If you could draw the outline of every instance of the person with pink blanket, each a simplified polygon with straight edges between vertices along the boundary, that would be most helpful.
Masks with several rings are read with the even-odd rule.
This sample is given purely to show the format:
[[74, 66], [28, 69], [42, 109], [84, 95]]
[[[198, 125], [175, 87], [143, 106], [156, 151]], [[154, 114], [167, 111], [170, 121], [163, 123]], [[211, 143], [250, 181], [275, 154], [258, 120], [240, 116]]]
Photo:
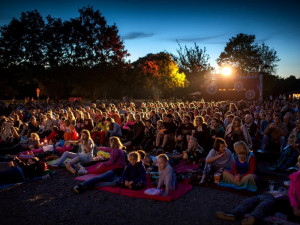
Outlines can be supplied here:
[[[120, 145], [120, 148], [115, 146], [116, 145], [109, 144], [111, 145], [110, 148], [106, 147], [97, 147], [96, 149], [106, 152], [110, 153], [110, 157], [108, 161], [104, 162], [101, 162], [91, 166], [87, 167], [86, 168], [86, 173], [89, 174], [100, 174], [108, 171], [111, 170], [122, 168], [124, 168], [125, 164], [125, 162], [124, 153], [122, 149], [123, 145]], [[111, 137], [110, 139], [110, 143], [111, 143], [118, 139], [119, 141], [119, 138], [115, 137]]]
[[124, 169], [125, 165], [125, 155], [122, 149], [123, 145], [118, 137], [110, 137], [109, 141], [110, 143], [110, 148], [101, 148], [102, 151], [105, 151], [110, 152], [110, 157], [109, 161], [98, 164], [96, 168], [99, 172], [102, 167], [105, 167], [114, 165], [114, 168], [104, 173], [96, 177], [90, 179], [80, 184], [75, 186], [74, 189], [75, 193], [81, 193], [87, 189], [93, 188], [97, 183], [101, 183], [97, 186], [115, 186], [117, 183]]

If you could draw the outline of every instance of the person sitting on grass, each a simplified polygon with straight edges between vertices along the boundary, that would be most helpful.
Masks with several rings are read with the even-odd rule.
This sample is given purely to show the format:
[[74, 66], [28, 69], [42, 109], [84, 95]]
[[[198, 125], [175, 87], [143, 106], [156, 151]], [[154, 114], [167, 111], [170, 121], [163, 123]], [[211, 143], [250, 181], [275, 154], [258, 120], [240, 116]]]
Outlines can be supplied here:
[[201, 156], [203, 155], [203, 150], [201, 146], [198, 143], [197, 139], [194, 137], [190, 137], [188, 143], [188, 147], [186, 151], [188, 156], [188, 163], [197, 164], [195, 163], [199, 164]]
[[224, 139], [220, 138], [216, 138], [214, 142], [214, 144], [213, 148], [209, 153], [206, 158], [206, 163], [203, 171], [203, 175], [201, 180], [200, 183], [201, 184], [205, 183], [207, 177], [211, 178], [215, 174], [222, 174], [225, 168], [231, 170], [232, 168], [232, 154], [230, 150], [226, 148], [226, 143]]
[[129, 163], [126, 167], [119, 180], [119, 185], [124, 188], [128, 188], [134, 190], [138, 190], [144, 188], [146, 184], [146, 171], [142, 161], [141, 160], [140, 154], [138, 152], [134, 151], [134, 152], [129, 153], [128, 159]]
[[82, 130], [81, 133], [81, 138], [77, 141], [68, 141], [68, 143], [74, 144], [78, 144], [79, 146], [79, 153], [73, 153], [68, 151], [64, 152], [60, 159], [51, 167], [57, 167], [63, 163], [67, 158], [68, 158], [72, 159], [67, 163], [65, 163], [67, 168], [71, 173], [76, 174], [77, 171], [72, 167], [77, 163], [81, 163], [85, 164], [91, 162], [93, 159], [94, 142], [91, 138], [90, 133], [88, 130]]
[[8, 165], [10, 167], [1, 171], [0, 172], [0, 184], [7, 184], [21, 182], [25, 181], [26, 179], [30, 179], [37, 176], [41, 176], [43, 171], [47, 168], [44, 163], [39, 161], [40, 160], [36, 157], [31, 158], [26, 161], [28, 162], [24, 162], [21, 160], [16, 156], [15, 156], [13, 161], [10, 161]]
[[[110, 157], [109, 161], [102, 163], [98, 166], [100, 171], [100, 167], [104, 167], [108, 165], [114, 165], [114, 168], [96, 177], [90, 179], [84, 182], [79, 184], [74, 187], [74, 191], [78, 194], [83, 192], [88, 189], [89, 189], [93, 188], [98, 182], [98, 186], [102, 187], [109, 186], [116, 186], [120, 176], [121, 176], [124, 170], [125, 164], [125, 155], [122, 149], [123, 145], [118, 137], [112, 137], [109, 139], [110, 143]], [[103, 148], [100, 149], [103, 150]]]
[[223, 178], [221, 182], [220, 181], [219, 186], [227, 187], [231, 187], [237, 189], [245, 189], [249, 191], [257, 191], [257, 187], [256, 182], [257, 178], [255, 174], [256, 164], [255, 156], [250, 151], [245, 142], [241, 141], [234, 143], [234, 150], [236, 154], [235, 154], [233, 162], [232, 171], [226, 171], [226, 169], [223, 173]]
[[269, 170], [274, 171], [284, 171], [295, 164], [297, 161], [297, 157], [299, 156], [300, 150], [300, 144], [299, 146], [300, 140], [300, 119], [298, 119], [296, 124], [296, 128], [294, 128], [288, 138], [288, 142], [287, 145], [282, 151], [279, 158], [275, 164], [274, 166], [268, 168]]
[[234, 221], [237, 219], [242, 219], [246, 213], [249, 213], [248, 217], [242, 220], [241, 225], [252, 225], [258, 222], [262, 222], [263, 218], [267, 216], [271, 216], [277, 212], [287, 215], [287, 220], [293, 222], [300, 223], [300, 171], [297, 172], [293, 173], [289, 176], [290, 180], [290, 184], [288, 194], [288, 196], [283, 193], [279, 195], [275, 195], [269, 194], [259, 195], [248, 198], [244, 200], [237, 206], [233, 209], [225, 212], [221, 211], [217, 211], [216, 214], [217, 218], [222, 219], [220, 220]]
[[165, 191], [163, 194], [164, 196], [168, 196], [170, 190], [175, 190], [176, 188], [177, 181], [176, 180], [176, 175], [174, 171], [170, 165], [168, 164], [169, 160], [168, 156], [164, 154], [161, 154], [157, 156], [157, 162], [159, 174], [159, 179], [157, 187], [159, 189], [163, 186], [165, 186]]

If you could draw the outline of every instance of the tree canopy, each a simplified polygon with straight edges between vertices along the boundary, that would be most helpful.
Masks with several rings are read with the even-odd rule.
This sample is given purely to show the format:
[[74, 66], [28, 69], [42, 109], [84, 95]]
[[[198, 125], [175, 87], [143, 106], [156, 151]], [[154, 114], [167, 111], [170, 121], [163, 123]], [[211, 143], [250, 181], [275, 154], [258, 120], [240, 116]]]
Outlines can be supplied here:
[[172, 58], [170, 54], [163, 52], [155, 54], [149, 54], [144, 57], [140, 58], [135, 62], [133, 64], [133, 70], [136, 75], [136, 79], [138, 79], [141, 87], [151, 90], [152, 94], [157, 97], [162, 93], [167, 93], [179, 87], [184, 88], [186, 85], [186, 77], [184, 73], [179, 71], [178, 65]]
[[217, 60], [218, 66], [230, 65], [236, 69], [240, 72], [261, 72], [269, 74], [275, 74], [276, 72], [277, 63], [280, 61], [275, 50], [270, 48], [263, 42], [260, 46], [256, 41], [255, 35], [249, 35], [241, 33], [236, 36], [231, 38], [230, 38], [229, 42], [227, 42], [223, 52], [222, 52]]

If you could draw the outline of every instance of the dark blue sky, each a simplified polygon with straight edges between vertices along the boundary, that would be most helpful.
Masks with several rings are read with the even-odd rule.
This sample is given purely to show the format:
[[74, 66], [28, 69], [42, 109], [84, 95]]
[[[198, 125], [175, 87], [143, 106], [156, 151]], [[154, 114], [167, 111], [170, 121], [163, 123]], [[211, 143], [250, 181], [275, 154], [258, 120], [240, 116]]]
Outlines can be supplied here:
[[231, 0], [191, 1], [187, 0], [183, 1], [155, 0], [149, 1], [133, 0], [129, 1], [115, 0], [92, 0], [88, 1], [78, 0], [43, 0], [37, 1], [15, 0], [2, 1], [0, 9], [0, 26], [9, 23], [12, 17], [20, 18], [21, 12], [36, 9], [44, 16], [50, 15], [54, 17], [59, 17], [66, 20], [78, 16], [78, 9], [89, 4], [100, 11], [110, 24], [116, 23], [121, 35], [125, 42], [125, 46], [131, 55], [129, 60], [133, 61], [149, 53], [155, 53], [166, 50], [175, 54], [177, 47], [176, 39], [183, 45], [192, 46], [194, 42], [207, 49], [210, 56], [210, 62], [212, 66], [217, 67], [216, 60], [229, 39], [239, 33], [255, 34], [259, 43], [264, 42], [270, 47], [276, 50], [280, 59], [278, 70], [278, 75], [283, 76], [295, 75], [300, 78], [300, 0], [287, 0], [283, 1], [273, 0], [262, 1], [252, 0]]

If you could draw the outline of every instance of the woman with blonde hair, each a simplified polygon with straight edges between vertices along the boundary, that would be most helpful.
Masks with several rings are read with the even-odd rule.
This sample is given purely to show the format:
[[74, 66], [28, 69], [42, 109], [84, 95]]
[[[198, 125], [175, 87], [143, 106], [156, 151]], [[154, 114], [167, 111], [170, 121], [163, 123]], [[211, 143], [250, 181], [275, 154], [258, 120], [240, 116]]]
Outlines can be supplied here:
[[93, 187], [98, 183], [101, 182], [98, 186], [115, 186], [124, 169], [125, 165], [125, 154], [122, 150], [123, 146], [119, 138], [114, 136], [109, 139], [110, 144], [110, 148], [100, 147], [96, 148], [102, 151], [108, 152], [110, 153], [110, 157], [108, 161], [97, 164], [96, 167], [96, 170], [90, 170], [96, 166], [93, 166], [87, 169], [88, 173], [97, 173], [106, 172], [98, 176], [88, 180], [74, 187], [74, 191], [77, 193], [81, 193], [87, 189], [91, 189]]
[[241, 141], [234, 143], [234, 148], [235, 154], [232, 167], [232, 171], [224, 171], [223, 174], [223, 179], [219, 184], [220, 186], [227, 187], [231, 187], [237, 189], [245, 189], [249, 191], [257, 191], [257, 187], [256, 183], [257, 177], [255, 174], [256, 165], [256, 161], [255, 157], [251, 151], [250, 151], [245, 142]]
[[83, 168], [80, 163], [86, 163], [84, 164], [91, 162], [93, 159], [94, 142], [91, 138], [90, 133], [88, 130], [82, 130], [81, 133], [81, 138], [77, 141], [67, 141], [67, 143], [78, 145], [79, 145], [79, 153], [73, 153], [68, 151], [64, 152], [60, 159], [51, 167], [57, 167], [63, 163], [67, 158], [68, 158], [72, 159], [67, 163], [65, 163], [67, 168], [70, 172], [74, 174], [77, 172], [73, 167], [76, 164], [78, 164], [79, 170], [83, 170]]

